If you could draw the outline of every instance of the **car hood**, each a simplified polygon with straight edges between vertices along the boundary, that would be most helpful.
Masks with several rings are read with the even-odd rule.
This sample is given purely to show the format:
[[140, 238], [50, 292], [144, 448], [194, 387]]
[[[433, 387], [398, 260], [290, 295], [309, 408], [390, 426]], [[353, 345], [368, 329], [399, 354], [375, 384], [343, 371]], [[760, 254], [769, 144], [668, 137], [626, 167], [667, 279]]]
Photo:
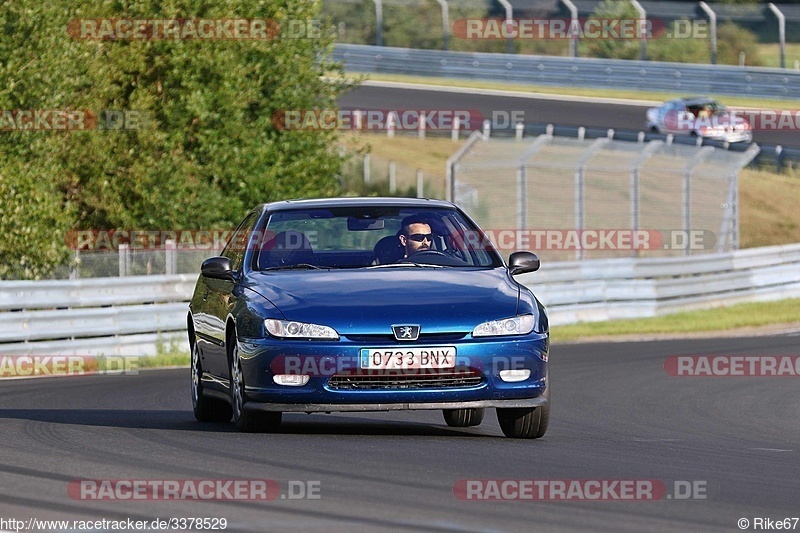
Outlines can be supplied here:
[[287, 319], [331, 326], [341, 334], [356, 333], [391, 333], [390, 325], [398, 324], [420, 324], [423, 332], [468, 332], [482, 322], [516, 315], [520, 287], [510, 279], [505, 268], [482, 270], [439, 268], [379, 268], [371, 269], [265, 272], [250, 273], [251, 288], [272, 302]]

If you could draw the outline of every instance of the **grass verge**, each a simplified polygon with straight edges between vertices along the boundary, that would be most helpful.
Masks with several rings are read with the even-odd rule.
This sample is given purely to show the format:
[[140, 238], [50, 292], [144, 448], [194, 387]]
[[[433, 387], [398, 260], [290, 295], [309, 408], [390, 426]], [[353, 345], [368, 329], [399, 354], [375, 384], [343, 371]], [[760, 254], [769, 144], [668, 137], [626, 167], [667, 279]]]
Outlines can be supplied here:
[[[764, 61], [765, 66], [777, 68], [780, 68], [780, 47], [779, 43], [763, 43], [758, 45], [759, 53], [760, 58]], [[800, 43], [786, 43], [786, 51], [785, 59], [787, 68], [794, 69], [795, 61], [800, 60]]]
[[691, 311], [650, 318], [575, 324], [551, 327], [551, 338], [553, 342], [568, 342], [595, 338], [618, 337], [630, 335], [642, 336], [653, 335], [683, 335], [695, 333], [732, 333], [745, 328], [757, 328], [773, 325], [785, 325], [789, 327], [800, 327], [800, 299], [787, 299], [776, 301], [739, 304], [723, 308]]

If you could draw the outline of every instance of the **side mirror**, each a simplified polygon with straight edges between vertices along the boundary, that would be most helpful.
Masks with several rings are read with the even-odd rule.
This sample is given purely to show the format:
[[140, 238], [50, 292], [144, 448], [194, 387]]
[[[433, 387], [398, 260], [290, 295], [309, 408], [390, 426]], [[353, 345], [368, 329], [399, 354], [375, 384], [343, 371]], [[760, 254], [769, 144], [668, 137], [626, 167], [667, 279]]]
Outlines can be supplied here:
[[531, 252], [515, 252], [510, 255], [509, 260], [509, 271], [511, 275], [513, 275], [537, 271], [540, 267], [540, 261], [537, 255]]
[[216, 279], [229, 280], [234, 280], [234, 274], [231, 261], [228, 257], [218, 256], [207, 259], [202, 263], [201, 270], [201, 274], [205, 277]]

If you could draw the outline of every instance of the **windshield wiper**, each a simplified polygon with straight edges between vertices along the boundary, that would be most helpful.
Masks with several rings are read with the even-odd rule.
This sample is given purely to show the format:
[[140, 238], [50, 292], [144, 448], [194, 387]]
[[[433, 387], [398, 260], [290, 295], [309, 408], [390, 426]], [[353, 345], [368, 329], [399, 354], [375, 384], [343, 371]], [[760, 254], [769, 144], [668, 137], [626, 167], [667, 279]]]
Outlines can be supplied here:
[[380, 265], [371, 265], [364, 268], [371, 269], [387, 268], [398, 267], [407, 267], [434, 268], [445, 268], [441, 265], [436, 265], [423, 263], [409, 262], [405, 262], [401, 263], [391, 263]]
[[296, 263], [298, 264], [284, 265], [259, 269], [262, 271], [288, 270], [302, 269], [313, 270], [318, 270], [323, 268], [316, 265], [306, 263]]

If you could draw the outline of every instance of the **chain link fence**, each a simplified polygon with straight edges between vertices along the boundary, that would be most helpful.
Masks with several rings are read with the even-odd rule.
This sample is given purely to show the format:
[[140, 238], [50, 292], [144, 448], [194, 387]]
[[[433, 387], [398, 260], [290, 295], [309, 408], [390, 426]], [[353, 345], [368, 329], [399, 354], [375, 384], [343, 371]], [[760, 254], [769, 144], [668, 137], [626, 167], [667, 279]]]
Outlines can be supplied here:
[[476, 132], [460, 152], [449, 161], [449, 197], [468, 212], [488, 233], [501, 252], [530, 249], [547, 259], [556, 261], [611, 257], [677, 256], [730, 251], [738, 248], [738, 172], [758, 154], [757, 145], [740, 153], [704, 146], [675, 144], [671, 141], [629, 142], [605, 138], [591, 139], [562, 138], [547, 134], [531, 139], [488, 139]]

